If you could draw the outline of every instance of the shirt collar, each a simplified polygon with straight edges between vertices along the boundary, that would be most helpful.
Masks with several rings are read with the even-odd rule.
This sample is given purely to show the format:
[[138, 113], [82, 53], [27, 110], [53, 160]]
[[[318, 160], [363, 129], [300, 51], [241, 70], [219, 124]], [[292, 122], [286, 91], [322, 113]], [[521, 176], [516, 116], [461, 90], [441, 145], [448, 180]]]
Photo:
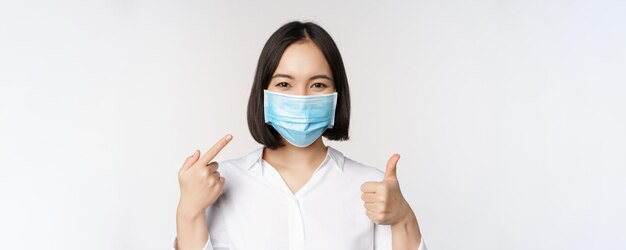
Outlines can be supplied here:
[[[327, 146], [327, 157], [329, 157], [331, 161], [330, 162], [341, 172], [343, 172], [343, 168], [345, 160], [345, 156], [339, 151], [330, 146]], [[254, 167], [261, 164], [262, 159], [262, 155], [264, 147], [260, 147], [252, 152], [250, 154], [246, 161], [244, 166], [246, 166], [248, 171]]]

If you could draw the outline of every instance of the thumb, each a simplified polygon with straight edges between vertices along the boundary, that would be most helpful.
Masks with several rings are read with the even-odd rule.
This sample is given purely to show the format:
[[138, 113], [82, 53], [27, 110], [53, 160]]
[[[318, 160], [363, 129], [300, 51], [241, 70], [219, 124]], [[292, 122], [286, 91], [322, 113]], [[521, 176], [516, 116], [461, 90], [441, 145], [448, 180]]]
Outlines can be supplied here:
[[198, 159], [199, 155], [199, 151], [195, 149], [194, 154], [193, 154], [186, 158], [186, 159], [182, 167], [180, 168], [179, 173], [180, 173], [189, 169]]
[[400, 159], [400, 155], [398, 154], [393, 154], [389, 160], [388, 160], [385, 173], [385, 179], [388, 179], [397, 180], [396, 170], [396, 166], [399, 159]]

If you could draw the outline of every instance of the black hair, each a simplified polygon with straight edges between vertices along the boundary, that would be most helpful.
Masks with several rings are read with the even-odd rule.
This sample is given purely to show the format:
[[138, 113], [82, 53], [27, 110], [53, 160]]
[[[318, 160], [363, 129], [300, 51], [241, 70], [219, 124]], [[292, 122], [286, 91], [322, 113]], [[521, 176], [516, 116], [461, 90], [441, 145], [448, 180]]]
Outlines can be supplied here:
[[268, 88], [271, 78], [277, 67], [284, 52], [288, 46], [298, 41], [307, 40], [312, 40], [322, 52], [331, 69], [335, 89], [338, 94], [333, 128], [328, 129], [321, 135], [328, 139], [341, 141], [349, 139], [350, 105], [350, 98], [347, 78], [341, 55], [335, 43], [329, 34], [321, 27], [315, 23], [294, 21], [282, 26], [272, 34], [264, 46], [259, 59], [247, 107], [247, 123], [253, 138], [258, 142], [271, 149], [275, 149], [282, 146], [279, 133], [271, 126], [265, 123], [264, 114], [264, 98], [263, 91]]

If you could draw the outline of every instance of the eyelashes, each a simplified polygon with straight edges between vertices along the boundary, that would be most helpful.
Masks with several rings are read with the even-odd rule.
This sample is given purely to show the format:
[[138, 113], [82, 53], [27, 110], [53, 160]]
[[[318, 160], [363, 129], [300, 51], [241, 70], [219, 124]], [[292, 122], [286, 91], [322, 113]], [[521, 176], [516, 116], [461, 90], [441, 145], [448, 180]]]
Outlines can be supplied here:
[[[285, 82], [279, 82], [274, 86], [284, 88], [291, 87], [291, 85], [289, 83]], [[324, 88], [329, 87], [325, 84], [321, 83], [315, 83], [311, 85], [311, 88]]]
[[314, 83], [312, 87], [319, 88], [325, 88], [328, 86], [322, 83]]
[[283, 82], [281, 82], [277, 84], [274, 86], [281, 87], [288, 87], [290, 86], [289, 83]]

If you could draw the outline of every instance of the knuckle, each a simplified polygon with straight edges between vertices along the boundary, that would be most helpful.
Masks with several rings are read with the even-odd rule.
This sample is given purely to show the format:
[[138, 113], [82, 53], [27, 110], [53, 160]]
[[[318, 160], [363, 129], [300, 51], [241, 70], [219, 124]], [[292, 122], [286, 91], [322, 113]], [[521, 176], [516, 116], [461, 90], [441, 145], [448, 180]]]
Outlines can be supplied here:
[[208, 178], [207, 181], [208, 185], [212, 187], [215, 186], [216, 186], [217, 182], [214, 178]]
[[388, 207], [384, 204], [380, 204], [379, 207], [379, 211], [382, 213], [386, 213], [388, 211]]
[[218, 167], [219, 169], [219, 164], [215, 162], [211, 162], [210, 164], [209, 162], [209, 166], [208, 164], [210, 170], [213, 172], [213, 171], [217, 171]]

